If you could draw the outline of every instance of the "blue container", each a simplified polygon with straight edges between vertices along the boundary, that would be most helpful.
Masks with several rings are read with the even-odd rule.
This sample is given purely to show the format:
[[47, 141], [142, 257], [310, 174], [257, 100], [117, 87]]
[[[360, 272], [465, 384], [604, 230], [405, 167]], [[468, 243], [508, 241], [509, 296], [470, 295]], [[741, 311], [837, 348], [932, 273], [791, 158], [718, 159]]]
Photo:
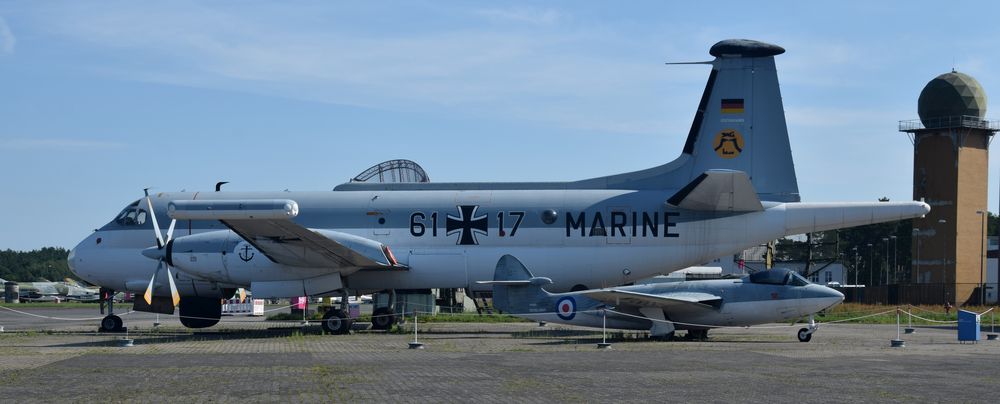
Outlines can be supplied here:
[[961, 342], [971, 341], [975, 342], [981, 340], [980, 323], [980, 315], [974, 312], [963, 310], [958, 310], [958, 340]]

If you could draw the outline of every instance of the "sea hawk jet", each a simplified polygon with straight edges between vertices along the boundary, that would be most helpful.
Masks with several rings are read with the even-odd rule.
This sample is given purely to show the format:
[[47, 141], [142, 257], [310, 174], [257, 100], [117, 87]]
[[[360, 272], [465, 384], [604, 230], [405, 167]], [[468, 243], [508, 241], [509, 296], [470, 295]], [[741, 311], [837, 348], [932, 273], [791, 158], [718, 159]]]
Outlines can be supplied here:
[[699, 280], [614, 287], [553, 294], [542, 288], [553, 281], [548, 278], [535, 276], [514, 256], [504, 255], [497, 263], [493, 281], [481, 281], [480, 284], [492, 285], [494, 307], [507, 314], [539, 321], [574, 325], [620, 329], [649, 330], [652, 337], [672, 339], [676, 330], [687, 330], [689, 337], [705, 339], [710, 328], [748, 326], [798, 319], [809, 316], [809, 326], [798, 331], [798, 340], [808, 342], [817, 328], [813, 315], [818, 312], [835, 306], [843, 301], [844, 295], [834, 289], [811, 283], [795, 272], [785, 269], [761, 271], [736, 279]]
[[[506, 254], [515, 255], [538, 276], [553, 279], [552, 292], [610, 287], [685, 268], [789, 235], [920, 217], [930, 211], [924, 202], [800, 203], [774, 59], [785, 51], [780, 46], [749, 40], [724, 40], [712, 46], [709, 77], [680, 156], [668, 163], [644, 170], [570, 182], [466, 183], [346, 183], [322, 192], [167, 192], [150, 194], [127, 205], [116, 217], [80, 242], [68, 256], [70, 268], [81, 278], [108, 289], [138, 293], [134, 310], [171, 314], [178, 306], [181, 323], [191, 328], [216, 325], [221, 313], [220, 297], [230, 297], [237, 288], [249, 288], [256, 298], [360, 294], [383, 290], [442, 288], [491, 289], [475, 282], [492, 279], [497, 261]], [[348, 333], [352, 324], [343, 307], [329, 311], [321, 324], [328, 333]], [[373, 326], [388, 329], [395, 318], [389, 307], [376, 307]], [[102, 329], [121, 330], [121, 319], [111, 313], [102, 322]], [[160, 225], [169, 223], [165, 236]]]

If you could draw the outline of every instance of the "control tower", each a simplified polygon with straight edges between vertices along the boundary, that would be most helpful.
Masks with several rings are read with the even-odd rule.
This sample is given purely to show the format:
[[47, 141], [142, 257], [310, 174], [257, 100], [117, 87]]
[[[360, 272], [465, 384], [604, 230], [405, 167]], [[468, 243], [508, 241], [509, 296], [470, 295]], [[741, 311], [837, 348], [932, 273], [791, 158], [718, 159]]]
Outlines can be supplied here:
[[913, 219], [914, 226], [910, 290], [904, 292], [911, 304], [979, 304], [985, 254], [985, 228], [988, 199], [988, 146], [999, 127], [998, 122], [984, 120], [987, 97], [980, 84], [973, 77], [953, 70], [929, 81], [920, 94], [918, 102], [919, 120], [899, 121], [899, 130], [908, 134], [914, 147], [913, 196], [915, 200], [923, 199], [933, 208], [925, 218]]

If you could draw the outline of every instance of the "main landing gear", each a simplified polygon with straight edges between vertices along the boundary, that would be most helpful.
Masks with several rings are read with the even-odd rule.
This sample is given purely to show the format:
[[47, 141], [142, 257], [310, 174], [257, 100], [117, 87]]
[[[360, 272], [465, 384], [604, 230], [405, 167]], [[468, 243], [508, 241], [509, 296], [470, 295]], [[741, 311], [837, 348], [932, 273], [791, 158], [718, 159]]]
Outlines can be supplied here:
[[108, 315], [102, 319], [99, 328], [99, 332], [121, 332], [125, 331], [122, 319], [118, 316], [114, 314], [114, 299], [115, 291], [110, 289], [100, 288], [100, 295], [102, 299], [101, 306], [101, 312], [103, 315], [105, 303], [108, 308]]
[[374, 309], [372, 315], [372, 328], [378, 330], [390, 330], [397, 321], [397, 317], [394, 313], [395, 301], [395, 290], [390, 290], [389, 292], [388, 307], [379, 307]]
[[353, 325], [353, 321], [348, 314], [348, 297], [346, 291], [342, 293], [340, 307], [336, 309], [331, 308], [324, 314], [321, 326], [324, 332], [332, 334], [345, 334], [349, 333]]
[[818, 329], [818, 325], [816, 324], [814, 319], [814, 315], [809, 315], [809, 324], [807, 328], [802, 328], [798, 331], [797, 335], [799, 342], [809, 342], [813, 333]]

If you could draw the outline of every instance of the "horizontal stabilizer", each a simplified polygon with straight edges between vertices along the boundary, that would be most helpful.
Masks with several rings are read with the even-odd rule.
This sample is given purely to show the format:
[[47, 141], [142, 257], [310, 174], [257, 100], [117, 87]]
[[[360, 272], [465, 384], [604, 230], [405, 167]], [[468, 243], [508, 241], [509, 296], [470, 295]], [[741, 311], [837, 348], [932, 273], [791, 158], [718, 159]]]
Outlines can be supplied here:
[[681, 292], [665, 294], [650, 294], [617, 289], [601, 289], [597, 290], [580, 292], [584, 296], [615, 306], [654, 307], [677, 310], [692, 309], [717, 309], [721, 306], [722, 298], [712, 294], [696, 292]]
[[707, 211], [749, 212], [763, 210], [763, 206], [746, 173], [733, 170], [708, 170], [668, 199], [668, 203], [679, 208], [690, 210]]

